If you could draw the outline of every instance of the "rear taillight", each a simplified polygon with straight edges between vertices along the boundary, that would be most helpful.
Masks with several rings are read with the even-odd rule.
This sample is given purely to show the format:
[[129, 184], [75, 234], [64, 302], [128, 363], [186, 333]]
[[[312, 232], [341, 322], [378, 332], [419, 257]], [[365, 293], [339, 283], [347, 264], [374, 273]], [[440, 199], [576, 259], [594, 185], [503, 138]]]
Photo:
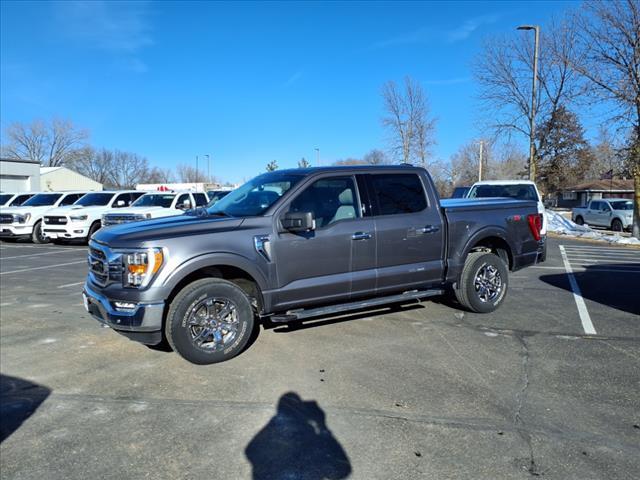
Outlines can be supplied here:
[[527, 218], [529, 226], [535, 240], [538, 241], [542, 238], [540, 233], [542, 228], [542, 218], [541, 214], [530, 214]]

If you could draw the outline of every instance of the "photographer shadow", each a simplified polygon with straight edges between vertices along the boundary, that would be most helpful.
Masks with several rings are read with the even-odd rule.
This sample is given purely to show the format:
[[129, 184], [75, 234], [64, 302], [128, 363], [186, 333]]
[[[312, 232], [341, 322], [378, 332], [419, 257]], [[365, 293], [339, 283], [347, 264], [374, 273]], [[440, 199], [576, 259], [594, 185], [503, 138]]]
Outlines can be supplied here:
[[315, 401], [304, 401], [294, 392], [288, 392], [279, 399], [276, 413], [262, 430], [257, 433], [245, 449], [245, 453], [252, 466], [252, 479], [257, 480], [277, 479], [332, 480], [345, 479], [351, 472], [351, 465], [347, 454], [328, 428], [325, 421], [325, 414]]

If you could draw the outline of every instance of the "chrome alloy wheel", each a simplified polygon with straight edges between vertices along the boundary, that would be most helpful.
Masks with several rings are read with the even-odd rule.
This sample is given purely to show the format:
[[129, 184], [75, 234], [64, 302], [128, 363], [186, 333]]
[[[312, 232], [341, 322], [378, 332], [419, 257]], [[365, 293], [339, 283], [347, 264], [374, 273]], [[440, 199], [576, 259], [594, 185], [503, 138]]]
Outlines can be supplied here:
[[223, 349], [234, 341], [237, 335], [239, 322], [236, 305], [228, 299], [224, 298], [207, 298], [197, 303], [191, 310], [188, 317], [187, 326], [191, 336], [191, 340], [196, 347], [208, 351], [212, 351]]
[[477, 272], [474, 281], [474, 285], [476, 293], [481, 302], [489, 302], [494, 300], [499, 297], [503, 289], [503, 283], [500, 273], [496, 267], [485, 263]]

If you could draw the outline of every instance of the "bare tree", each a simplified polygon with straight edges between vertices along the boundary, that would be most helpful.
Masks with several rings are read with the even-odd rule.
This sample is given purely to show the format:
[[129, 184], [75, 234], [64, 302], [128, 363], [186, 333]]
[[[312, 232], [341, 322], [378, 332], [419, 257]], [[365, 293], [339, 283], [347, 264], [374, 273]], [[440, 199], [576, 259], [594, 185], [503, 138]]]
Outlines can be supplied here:
[[165, 169], [155, 166], [147, 171], [143, 182], [140, 183], [149, 183], [153, 184], [158, 183], [171, 183], [175, 181], [174, 174], [170, 168]]
[[4, 154], [10, 157], [37, 161], [43, 165], [52, 167], [72, 164], [82, 153], [89, 136], [87, 131], [74, 126], [71, 121], [54, 118], [49, 123], [41, 120], [35, 120], [28, 124], [20, 122], [15, 122], [9, 125], [6, 130], [6, 135], [9, 143], [3, 147]]
[[186, 164], [178, 164], [176, 168], [178, 178], [179, 178], [180, 182], [187, 183], [193, 183], [197, 182], [198, 175], [196, 170], [193, 166]]
[[[508, 139], [514, 134], [520, 134], [528, 139], [530, 135], [531, 97], [531, 83], [533, 55], [533, 42], [529, 36], [515, 33], [509, 37], [489, 38], [485, 43], [483, 52], [474, 66], [474, 75], [480, 86], [480, 98], [483, 121], [497, 137], [503, 136]], [[561, 105], [570, 106], [584, 91], [584, 82], [580, 81], [569, 60], [576, 50], [577, 35], [575, 27], [569, 21], [550, 25], [541, 30], [538, 78], [540, 87], [537, 97], [536, 112], [537, 124], [555, 118], [554, 114]], [[545, 140], [539, 133], [537, 137], [538, 142]]]
[[435, 120], [430, 115], [426, 96], [420, 84], [409, 77], [405, 77], [404, 86], [401, 92], [394, 81], [389, 81], [382, 86], [382, 95], [386, 114], [382, 120], [383, 125], [389, 132], [390, 149], [394, 157], [404, 163], [409, 163], [415, 159], [424, 165], [429, 151], [429, 147], [435, 143]]
[[126, 152], [115, 150], [113, 153], [113, 167], [110, 180], [111, 185], [118, 189], [134, 188], [139, 183], [143, 183], [149, 169], [147, 159], [134, 153]]
[[363, 163], [371, 165], [382, 165], [388, 163], [388, 159], [382, 150], [374, 149], [369, 152], [363, 157]]
[[576, 54], [567, 57], [576, 71], [586, 79], [592, 87], [591, 92], [599, 98], [613, 107], [612, 120], [617, 121], [623, 130], [629, 132], [630, 144], [627, 150], [629, 169], [634, 179], [634, 215], [633, 236], [640, 239], [640, 4], [635, 0], [611, 0], [607, 2], [588, 2], [574, 20], [577, 25], [579, 48]]
[[311, 165], [303, 156], [299, 162], [298, 160], [298, 168], [307, 168], [311, 167]]
[[111, 186], [112, 174], [114, 167], [114, 157], [113, 152], [105, 149], [96, 150], [88, 146], [80, 152], [73, 164], [74, 169], [79, 173], [88, 177], [104, 185]]
[[276, 160], [273, 160], [267, 164], [266, 169], [267, 172], [271, 172], [276, 170], [279, 168], [277, 163]]

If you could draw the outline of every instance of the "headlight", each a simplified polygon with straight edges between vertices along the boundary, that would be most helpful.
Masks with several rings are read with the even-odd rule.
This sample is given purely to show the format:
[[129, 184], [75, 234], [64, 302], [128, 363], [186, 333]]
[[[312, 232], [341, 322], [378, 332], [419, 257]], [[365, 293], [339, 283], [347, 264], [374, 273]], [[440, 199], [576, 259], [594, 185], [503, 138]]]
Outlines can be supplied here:
[[25, 213], [27, 214], [14, 214], [13, 217], [14, 222], [21, 223], [26, 223], [30, 218], [30, 213]]
[[124, 286], [131, 287], [143, 287], [147, 286], [152, 278], [159, 270], [162, 266], [164, 261], [164, 255], [162, 249], [158, 248], [150, 248], [143, 251], [130, 252], [122, 254], [123, 268], [124, 272], [123, 279]]
[[88, 216], [89, 215], [71, 215], [69, 217], [71, 221], [82, 221], [87, 220]]

